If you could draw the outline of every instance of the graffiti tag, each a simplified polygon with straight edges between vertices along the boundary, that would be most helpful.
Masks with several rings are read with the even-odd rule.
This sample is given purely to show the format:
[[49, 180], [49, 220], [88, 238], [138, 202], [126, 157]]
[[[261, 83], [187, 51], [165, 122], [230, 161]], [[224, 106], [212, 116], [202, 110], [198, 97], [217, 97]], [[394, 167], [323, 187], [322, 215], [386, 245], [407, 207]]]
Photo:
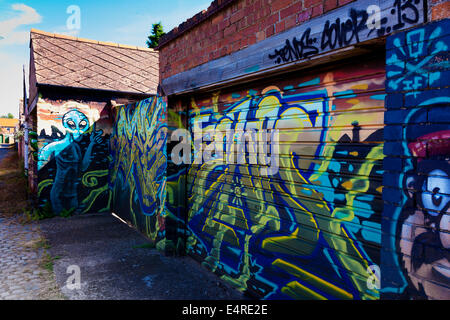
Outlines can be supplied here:
[[[321, 32], [313, 33], [310, 27], [304, 30], [302, 34], [299, 38], [295, 37], [286, 40], [285, 44], [282, 48], [276, 49], [268, 57], [277, 64], [308, 58], [312, 56], [328, 50], [338, 49], [349, 45], [353, 43], [359, 43], [373, 35], [376, 30], [376, 36], [380, 37], [392, 32], [403, 28], [408, 25], [418, 23], [420, 19], [420, 12], [418, 8], [422, 1], [418, 0], [394, 0], [390, 10], [382, 10], [378, 5], [369, 5], [366, 10], [360, 10], [352, 8], [348, 11], [348, 17], [342, 17], [341, 15], [333, 20], [326, 20], [322, 28]], [[388, 15], [383, 17], [383, 13]]]

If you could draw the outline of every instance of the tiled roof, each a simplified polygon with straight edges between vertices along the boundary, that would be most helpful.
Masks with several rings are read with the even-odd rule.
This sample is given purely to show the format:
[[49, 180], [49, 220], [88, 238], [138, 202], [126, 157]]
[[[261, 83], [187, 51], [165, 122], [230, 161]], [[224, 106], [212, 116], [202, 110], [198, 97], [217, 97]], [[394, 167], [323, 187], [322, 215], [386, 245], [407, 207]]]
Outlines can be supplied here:
[[159, 65], [158, 52], [152, 49], [135, 47], [54, 34], [32, 29], [31, 34], [31, 52], [38, 84], [118, 91], [132, 93], [156, 94], [159, 80]]
[[0, 118], [0, 127], [14, 127], [18, 124], [19, 120], [17, 119], [4, 118]]

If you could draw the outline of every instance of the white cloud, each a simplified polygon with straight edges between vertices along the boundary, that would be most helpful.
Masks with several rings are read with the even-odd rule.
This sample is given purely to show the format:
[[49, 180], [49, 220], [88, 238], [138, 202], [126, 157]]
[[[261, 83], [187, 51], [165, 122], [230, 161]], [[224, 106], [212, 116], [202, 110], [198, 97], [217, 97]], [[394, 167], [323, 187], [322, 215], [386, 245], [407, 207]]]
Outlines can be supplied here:
[[[6, 20], [0, 21], [0, 109], [0, 115], [10, 113], [14, 114], [16, 118], [18, 115], [19, 99], [23, 97], [23, 83], [22, 72], [23, 64], [28, 64], [29, 58], [29, 50], [27, 50], [27, 45], [30, 37], [29, 30], [21, 31], [21, 27], [42, 22], [42, 17], [37, 13], [35, 9], [24, 4], [13, 4], [11, 7], [11, 17], [7, 17]], [[28, 78], [26, 78], [27, 82], [28, 87]], [[28, 66], [25, 70], [28, 71]]]
[[23, 44], [29, 42], [29, 31], [16, 30], [20, 27], [24, 25], [29, 25], [41, 22], [43, 18], [37, 13], [35, 9], [24, 4], [12, 4], [12, 9], [16, 11], [21, 13], [17, 16], [0, 22], [0, 37], [3, 37], [0, 40], [0, 45]]

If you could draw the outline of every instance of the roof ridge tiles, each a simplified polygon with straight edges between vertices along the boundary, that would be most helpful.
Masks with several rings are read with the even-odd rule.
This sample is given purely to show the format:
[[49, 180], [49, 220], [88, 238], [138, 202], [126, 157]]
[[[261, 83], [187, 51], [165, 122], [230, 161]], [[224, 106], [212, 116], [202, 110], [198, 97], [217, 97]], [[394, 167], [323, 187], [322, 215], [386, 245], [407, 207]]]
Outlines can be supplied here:
[[120, 44], [111, 42], [93, 40], [89, 39], [59, 34], [51, 33], [44, 31], [32, 28], [30, 32], [31, 33], [37, 34], [49, 37], [70, 40], [80, 42], [90, 43], [100, 45], [119, 48], [136, 50], [138, 51], [157, 52], [157, 51], [151, 48], [140, 47], [136, 46]]

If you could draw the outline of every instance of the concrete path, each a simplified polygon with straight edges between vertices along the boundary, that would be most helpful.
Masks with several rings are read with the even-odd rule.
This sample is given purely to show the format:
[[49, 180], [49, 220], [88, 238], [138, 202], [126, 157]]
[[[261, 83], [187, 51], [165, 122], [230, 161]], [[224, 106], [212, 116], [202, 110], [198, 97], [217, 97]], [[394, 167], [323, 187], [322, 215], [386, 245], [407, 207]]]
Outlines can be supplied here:
[[[57, 218], [41, 221], [40, 226], [50, 245], [49, 252], [52, 257], [58, 257], [54, 262], [55, 278], [63, 294], [69, 299], [109, 300], [144, 299], [170, 300], [201, 299], [243, 299], [242, 294], [221, 281], [218, 277], [202, 267], [190, 257], [166, 257], [155, 249], [137, 247], [150, 243], [147, 239], [108, 213], [78, 216], [67, 218]], [[78, 271], [80, 288], [76, 288]]]
[[36, 223], [32, 223], [24, 225], [20, 223], [18, 217], [10, 218], [0, 218], [0, 300], [51, 300], [64, 298], [56, 287], [50, 267], [47, 270], [43, 264], [47, 255], [45, 242], [41, 235], [39, 227]]
[[8, 149], [0, 148], [0, 163], [3, 159], [4, 158], [8, 155], [8, 154], [13, 152], [13, 149]]

